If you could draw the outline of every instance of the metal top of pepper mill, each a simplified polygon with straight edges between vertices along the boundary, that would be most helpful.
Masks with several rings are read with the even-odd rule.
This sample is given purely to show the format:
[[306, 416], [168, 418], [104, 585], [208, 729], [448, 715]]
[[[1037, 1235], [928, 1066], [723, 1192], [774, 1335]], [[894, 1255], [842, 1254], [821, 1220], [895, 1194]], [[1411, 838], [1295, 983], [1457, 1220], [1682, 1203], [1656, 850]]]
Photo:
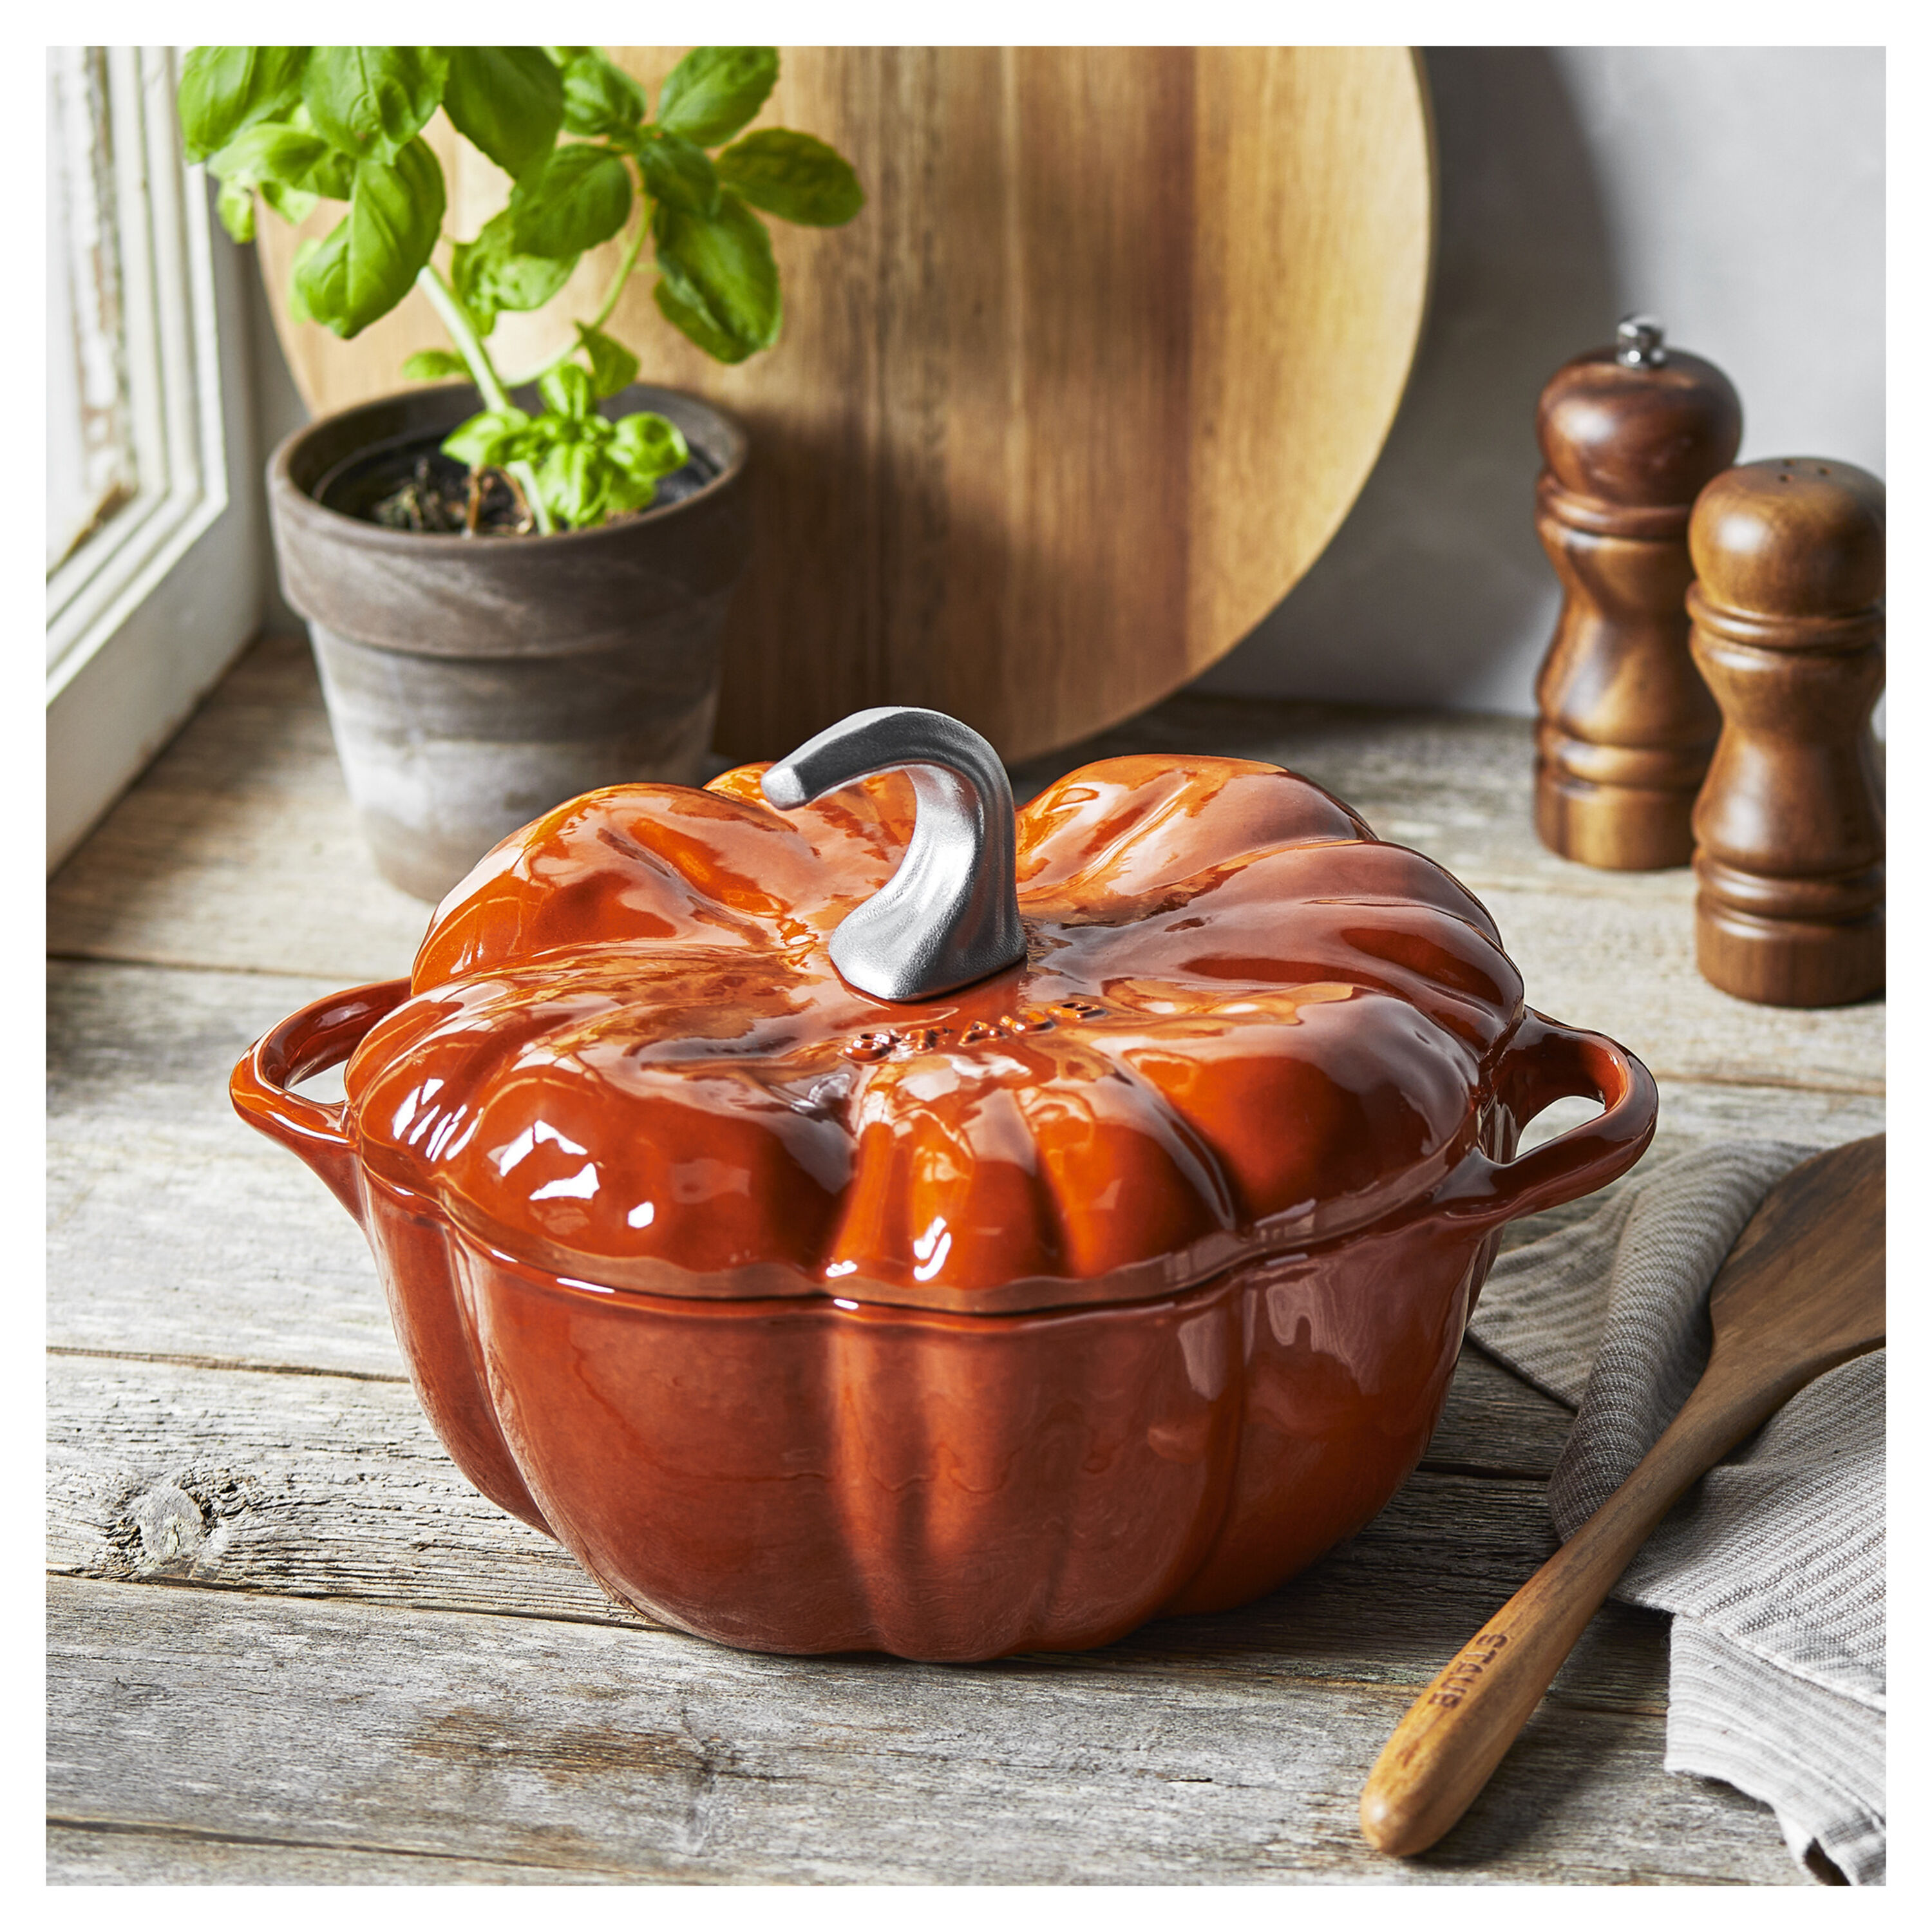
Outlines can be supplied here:
[[1664, 325], [1656, 316], [1635, 312], [1619, 320], [1616, 331], [1616, 360], [1624, 365], [1634, 368], [1654, 368], [1663, 365], [1668, 358], [1664, 346]]

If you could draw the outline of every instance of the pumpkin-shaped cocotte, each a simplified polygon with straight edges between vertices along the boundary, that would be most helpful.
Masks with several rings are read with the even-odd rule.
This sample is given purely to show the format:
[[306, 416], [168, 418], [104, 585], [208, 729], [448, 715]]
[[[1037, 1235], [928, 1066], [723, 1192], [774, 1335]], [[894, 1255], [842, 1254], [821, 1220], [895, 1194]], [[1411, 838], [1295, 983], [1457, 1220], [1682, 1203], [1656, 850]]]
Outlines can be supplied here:
[[[1654, 1124], [1654, 1086], [1622, 1048], [1534, 1015], [1484, 909], [1447, 874], [1287, 770], [1228, 758], [1120, 758], [1074, 772], [1016, 814], [991, 748], [934, 713], [879, 712], [848, 721], [773, 769], [734, 771], [701, 790], [638, 784], [574, 800], [503, 843], [440, 907], [410, 980], [316, 1001], [261, 1041], [234, 1076], [237, 1106], [317, 1168], [367, 1229], [420, 1397], [452, 1456], [487, 1496], [560, 1539], [611, 1593], [694, 1632], [752, 1648], [965, 1658], [1108, 1642], [1151, 1615], [1229, 1607], [1263, 1592], [1367, 1520], [1427, 1444], [1500, 1222], [1598, 1186], [1637, 1158]], [[1604, 1098], [1603, 1117], [1514, 1159], [1519, 1124], [1561, 1094]], [[322, 1106], [290, 1084], [350, 1051], [343, 1102]]]
[[1316, 784], [1246, 760], [1134, 757], [1091, 765], [1062, 780], [1018, 813], [1016, 872], [1027, 956], [1008, 970], [940, 997], [888, 1004], [853, 990], [827, 958], [830, 934], [895, 873], [914, 823], [910, 783], [890, 771], [789, 812], [765, 802], [754, 766], [698, 790], [648, 784], [594, 792], [550, 814], [499, 849], [442, 906], [416, 962], [412, 998], [368, 1036], [347, 1072], [352, 1122], [368, 1166], [496, 1248], [598, 1283], [694, 1297], [812, 1295], [985, 1312], [1124, 1299], [1202, 1282], [1246, 1255], [1338, 1237], [1440, 1180], [1474, 1144], [1482, 1071], [1522, 1013], [1522, 986], [1482, 905], [1427, 858], [1376, 839], [1358, 818]]

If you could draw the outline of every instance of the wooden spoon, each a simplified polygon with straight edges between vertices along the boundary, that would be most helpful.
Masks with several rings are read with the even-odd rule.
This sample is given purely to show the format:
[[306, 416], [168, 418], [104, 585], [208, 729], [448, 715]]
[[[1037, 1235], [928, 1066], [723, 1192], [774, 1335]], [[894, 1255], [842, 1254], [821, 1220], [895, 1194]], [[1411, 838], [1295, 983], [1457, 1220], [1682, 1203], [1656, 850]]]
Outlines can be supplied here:
[[1599, 1605], [1657, 1523], [1689, 1485], [1760, 1426], [1800, 1388], [1832, 1367], [1884, 1345], [1885, 1136], [1880, 1135], [1830, 1150], [1800, 1164], [1772, 1190], [1738, 1238], [1714, 1280], [1709, 1299], [1713, 1341], [1708, 1365], [1684, 1407], [1631, 1474], [1433, 1681], [1406, 1715], [1378, 1757], [1363, 1792], [1359, 1815], [1364, 1837], [1378, 1850], [1408, 1856], [1431, 1846], [1459, 1820], [1486, 1784]]

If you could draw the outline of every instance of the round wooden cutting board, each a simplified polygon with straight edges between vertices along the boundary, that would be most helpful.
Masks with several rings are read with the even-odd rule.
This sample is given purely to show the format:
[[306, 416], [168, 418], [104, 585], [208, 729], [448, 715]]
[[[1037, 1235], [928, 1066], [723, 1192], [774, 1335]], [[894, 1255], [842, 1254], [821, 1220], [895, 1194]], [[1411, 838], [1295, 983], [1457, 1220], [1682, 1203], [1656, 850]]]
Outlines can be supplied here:
[[[1170, 692], [1236, 644], [1305, 573], [1340, 524], [1378, 454], [1402, 392], [1424, 316], [1435, 225], [1432, 148], [1424, 80], [1406, 49], [787, 49], [780, 83], [758, 124], [795, 126], [830, 140], [856, 164], [869, 202], [848, 228], [812, 231], [772, 223], [787, 311], [779, 345], [734, 370], [712, 363], [656, 314], [647, 268], [628, 286], [610, 329], [642, 358], [644, 379], [684, 386], [740, 413], [751, 429], [758, 554], [731, 618], [717, 743], [734, 757], [776, 757], [853, 709], [890, 702], [928, 705], [964, 718], [1017, 760], [1096, 731]], [[340, 210], [326, 203], [298, 231], [263, 213], [262, 257], [282, 343], [310, 408], [326, 412], [399, 388], [404, 358], [447, 340], [421, 295], [349, 344], [287, 317], [287, 265], [302, 234], [326, 232]], [[616, 244], [596, 251], [547, 314], [502, 317], [491, 346], [506, 377], [521, 378], [560, 348], [615, 266]], [[430, 131], [451, 182], [448, 232], [467, 236], [501, 205], [508, 182], [437, 118]], [[652, 94], [682, 49], [613, 50]]]

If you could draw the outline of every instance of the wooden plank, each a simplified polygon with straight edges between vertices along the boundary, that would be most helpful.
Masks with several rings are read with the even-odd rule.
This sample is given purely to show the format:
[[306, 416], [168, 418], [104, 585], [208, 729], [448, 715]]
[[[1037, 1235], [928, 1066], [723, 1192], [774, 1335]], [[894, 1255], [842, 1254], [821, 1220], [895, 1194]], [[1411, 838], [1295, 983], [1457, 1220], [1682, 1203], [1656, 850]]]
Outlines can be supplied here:
[[629, 1882], [622, 1871], [575, 1870], [490, 1859], [393, 1852], [341, 1845], [326, 1846], [224, 1838], [213, 1832], [56, 1820], [47, 1828], [46, 1879], [50, 1885], [112, 1886], [276, 1886], [571, 1885]]
[[302, 1165], [242, 1124], [226, 1099], [227, 1072], [250, 1042], [303, 1000], [331, 991], [329, 983], [237, 974], [207, 974], [100, 965], [56, 965], [50, 975], [48, 1150], [49, 1340], [58, 1346], [227, 1358], [400, 1376], [404, 1372], [369, 1254], [358, 1230]]
[[[443, 1454], [406, 1384], [57, 1356], [49, 1362], [49, 1568], [62, 1574], [625, 1624], [650, 1622], [609, 1601], [556, 1544], [497, 1510], [470, 1490]], [[1295, 1675], [1420, 1683], [1555, 1547], [1542, 1497], [1548, 1462], [1514, 1480], [1490, 1473], [1496, 1429], [1474, 1429], [1466, 1398], [1462, 1430], [1448, 1424], [1421, 1470], [1370, 1527], [1264, 1603], [1221, 1618], [1192, 1618], [1142, 1632], [1126, 1647], [1193, 1670], [1211, 1657], [1236, 1667], [1263, 1654]], [[1621, 1609], [1610, 1613], [1559, 1681], [1559, 1694], [1586, 1704], [1660, 1710], [1664, 1698], [1661, 1618]], [[1488, 1378], [1516, 1412], [1521, 1392], [1553, 1420], [1541, 1448], [1552, 1460], [1568, 1414], [1474, 1354], [1465, 1381]]]
[[1543, 1480], [1551, 1472], [1573, 1426], [1571, 1412], [1523, 1383], [1469, 1342], [1462, 1349], [1441, 1418], [1423, 1460], [1422, 1468], [1448, 1472], [1485, 1472]]
[[428, 908], [377, 878], [362, 844], [342, 783], [306, 644], [277, 638], [252, 650], [50, 884], [47, 946], [52, 955], [311, 975], [340, 986], [406, 973], [427, 923]]
[[[1729, 1081], [1694, 1082], [1660, 1076], [1659, 1126], [1656, 1138], [1638, 1171], [1698, 1146], [1725, 1138], [1786, 1138], [1824, 1147], [1885, 1130], [1887, 1117], [1885, 1095], [1828, 1087], [1811, 1090]], [[1514, 1240], [1528, 1239], [1532, 1225], [1526, 1221], [1512, 1227]]]
[[1461, 1826], [1427, 1859], [1394, 1867], [1366, 1850], [1354, 1827], [1360, 1777], [1408, 1694], [1397, 1687], [1306, 1687], [1268, 1672], [1173, 1681], [1160, 1664], [1128, 1659], [1108, 1672], [1028, 1658], [961, 1670], [868, 1659], [817, 1663], [737, 1654], [658, 1632], [53, 1580], [50, 1590], [50, 1809], [60, 1819], [402, 1854], [494, 1859], [641, 1879], [824, 1882], [1799, 1882], [1767, 1812], [1726, 1789], [1661, 1772], [1661, 1722], [1648, 1715], [1546, 1708]]
[[1808, 1012], [1748, 1004], [1720, 993], [1696, 974], [1689, 875], [1671, 874], [1678, 882], [1678, 903], [1642, 904], [1490, 889], [1481, 893], [1525, 981], [1530, 1003], [1553, 1017], [1606, 1033], [1636, 1052], [1660, 1077], [1768, 1086], [1788, 1085], [1873, 1095], [1883, 1093], [1885, 1072], [1884, 1006], [1882, 1002]]

